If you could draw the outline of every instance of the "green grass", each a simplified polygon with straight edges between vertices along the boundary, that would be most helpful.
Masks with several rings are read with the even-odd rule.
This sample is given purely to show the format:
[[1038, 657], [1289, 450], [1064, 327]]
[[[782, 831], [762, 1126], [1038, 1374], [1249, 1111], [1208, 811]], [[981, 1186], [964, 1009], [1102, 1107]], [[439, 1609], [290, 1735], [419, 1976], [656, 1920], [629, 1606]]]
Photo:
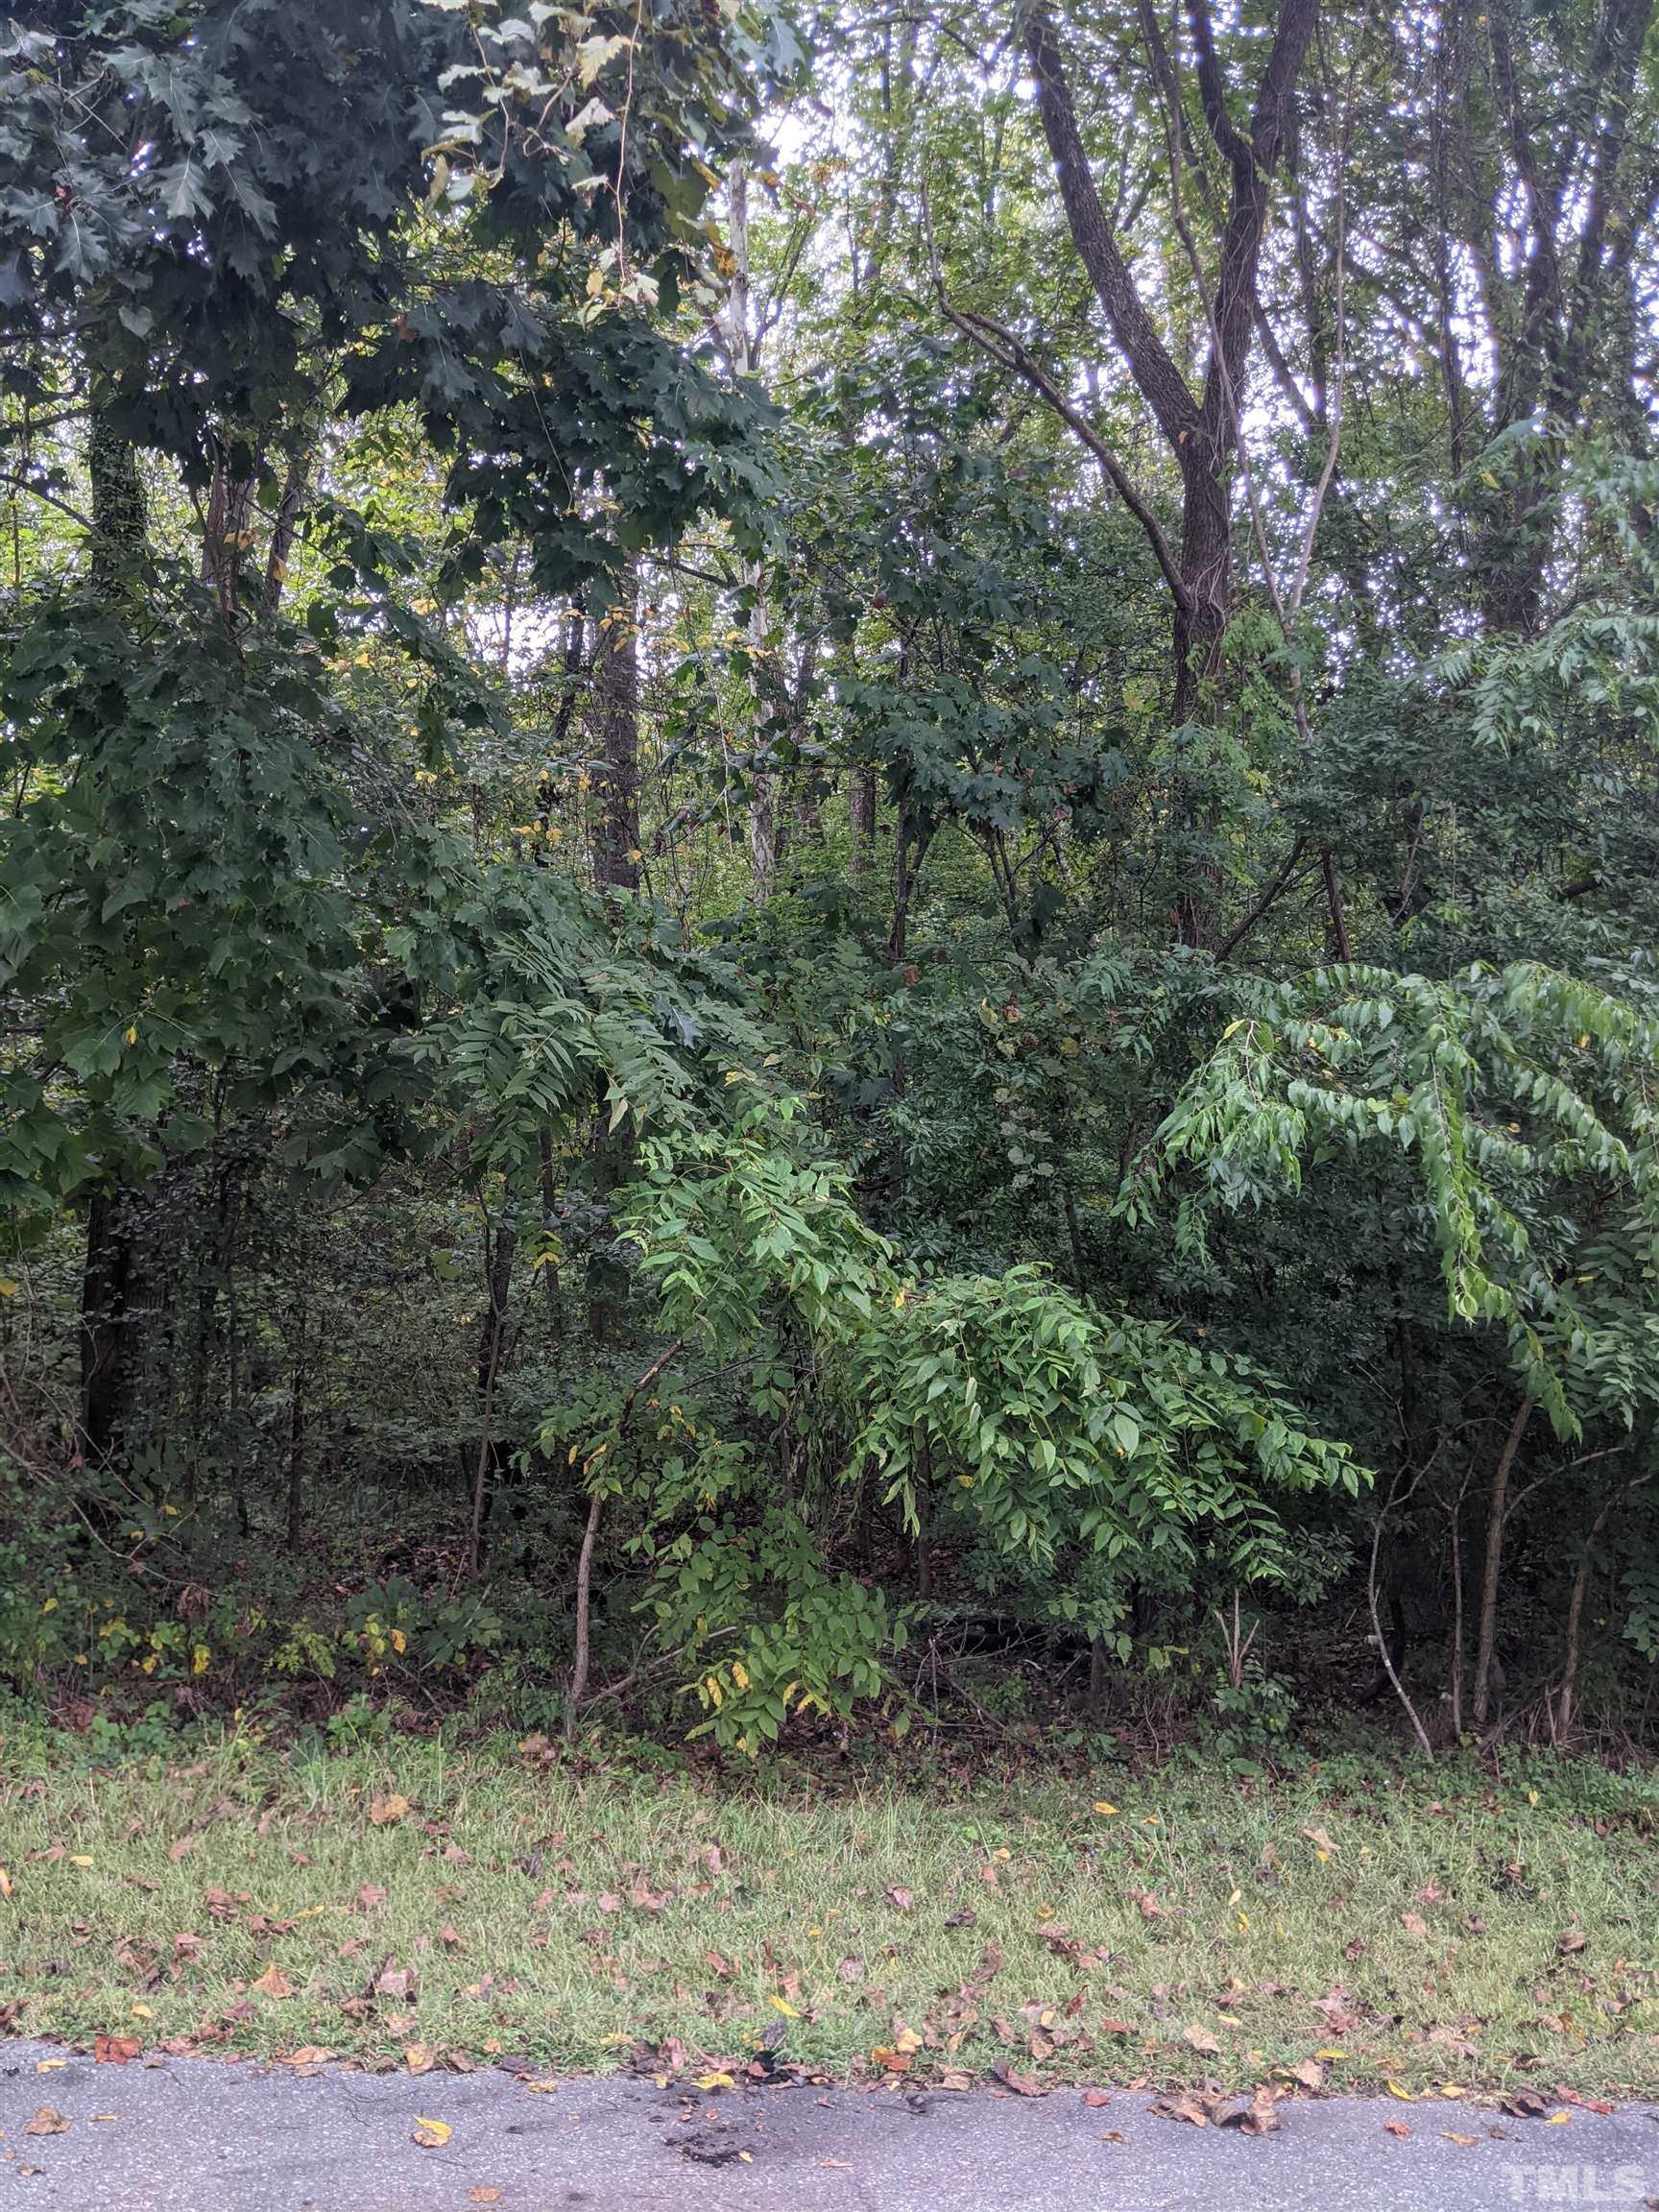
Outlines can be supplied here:
[[[618, 1768], [578, 1775], [524, 1758], [507, 1738], [463, 1749], [441, 1739], [308, 1761], [230, 1740], [180, 1767], [86, 1772], [67, 1746], [24, 1730], [0, 1743], [0, 1854], [12, 1889], [0, 1908], [0, 2001], [27, 1999], [17, 2031], [76, 2041], [104, 2031], [268, 2056], [316, 2048], [397, 2063], [411, 2043], [473, 2058], [524, 2053], [551, 2071], [613, 2066], [629, 2043], [679, 2037], [693, 2061], [742, 2058], [764, 2039], [837, 2077], [866, 2069], [908, 2029], [925, 2039], [912, 2069], [986, 2071], [1000, 2058], [1043, 2079], [1244, 2082], [1324, 2051], [1330, 2086], [1492, 2087], [1520, 2077], [1597, 2094], [1659, 2088], [1659, 1860], [1650, 1796], [1591, 1767], [1517, 1767], [1503, 1784], [1473, 1768], [1408, 1776], [1337, 1767], [1290, 1783], [1245, 1783], [1187, 1765], [1135, 1780], [1026, 1781], [952, 1800], [944, 1787], [832, 1794], [809, 1783], [713, 1785]], [[387, 1960], [417, 1976], [418, 1995], [361, 1998]], [[411, 1809], [375, 1824], [373, 1807], [390, 1795]], [[1186, 2030], [1214, 2038], [1219, 2055], [1191, 2047]]]

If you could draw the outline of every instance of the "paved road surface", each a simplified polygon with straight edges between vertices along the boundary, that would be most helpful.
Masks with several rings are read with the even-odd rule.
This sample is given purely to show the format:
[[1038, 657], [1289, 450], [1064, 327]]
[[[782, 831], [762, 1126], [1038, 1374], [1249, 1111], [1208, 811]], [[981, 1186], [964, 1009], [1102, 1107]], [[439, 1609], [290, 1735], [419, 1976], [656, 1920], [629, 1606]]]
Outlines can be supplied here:
[[[1284, 2104], [1280, 2131], [1254, 2139], [1151, 2116], [1145, 2099], [1121, 2095], [1093, 2109], [1069, 2090], [1033, 2100], [990, 2094], [824, 2093], [804, 2085], [693, 2098], [631, 2079], [575, 2081], [538, 2095], [503, 2073], [368, 2076], [328, 2068], [298, 2079], [287, 2069], [183, 2058], [101, 2066], [79, 2056], [40, 2074], [37, 2061], [66, 2056], [42, 2045], [11, 2041], [0, 2047], [0, 2212], [1479, 2212], [1522, 2202], [1659, 2206], [1659, 2105], [1599, 2116], [1579, 2108], [1560, 2127], [1451, 2104], [1335, 2099]], [[65, 2131], [33, 2136], [22, 2129], [43, 2104], [69, 2121]], [[443, 2120], [453, 2131], [440, 2149], [411, 2140], [418, 2118]], [[1478, 2138], [1460, 2146], [1442, 2129]]]

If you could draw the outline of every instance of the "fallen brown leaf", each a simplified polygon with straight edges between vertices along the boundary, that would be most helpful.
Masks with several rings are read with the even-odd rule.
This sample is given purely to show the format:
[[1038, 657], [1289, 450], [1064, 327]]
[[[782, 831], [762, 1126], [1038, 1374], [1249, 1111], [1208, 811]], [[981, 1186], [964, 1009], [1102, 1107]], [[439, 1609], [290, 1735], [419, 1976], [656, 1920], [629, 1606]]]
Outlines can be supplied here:
[[1508, 2091], [1500, 2100], [1501, 2108], [1512, 2117], [1543, 2118], [1549, 2110], [1548, 2101], [1542, 2094], [1533, 2089], [1522, 2087]]
[[39, 2137], [59, 2134], [68, 2131], [70, 2122], [54, 2107], [43, 2105], [37, 2109], [21, 2130], [26, 2135]]
[[1189, 2092], [1157, 2100], [1148, 2108], [1152, 2114], [1202, 2128], [1211, 2124], [1221, 2101]]
[[1258, 2088], [1248, 2104], [1238, 2110], [1224, 2114], [1218, 2124], [1226, 2126], [1237, 2126], [1243, 2134], [1257, 2136], [1278, 2130], [1281, 2127], [1271, 2088], [1265, 2084]]

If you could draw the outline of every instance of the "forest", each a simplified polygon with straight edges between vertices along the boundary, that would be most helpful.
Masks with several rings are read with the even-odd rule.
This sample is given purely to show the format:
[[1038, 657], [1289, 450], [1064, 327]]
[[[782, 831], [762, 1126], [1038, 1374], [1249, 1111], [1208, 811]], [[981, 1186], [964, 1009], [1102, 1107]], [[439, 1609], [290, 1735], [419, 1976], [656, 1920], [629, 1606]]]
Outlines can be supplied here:
[[732, 1766], [1010, 1741], [1194, 1746], [1247, 1780], [1323, 1731], [1451, 1757], [1460, 1742], [1652, 1754], [1659, 1705], [1659, 36], [1652, 0], [12, 0], [0, 35], [0, 1692], [100, 1741], [245, 1715], [347, 1737], [469, 1713], [552, 1743], [607, 1730]]

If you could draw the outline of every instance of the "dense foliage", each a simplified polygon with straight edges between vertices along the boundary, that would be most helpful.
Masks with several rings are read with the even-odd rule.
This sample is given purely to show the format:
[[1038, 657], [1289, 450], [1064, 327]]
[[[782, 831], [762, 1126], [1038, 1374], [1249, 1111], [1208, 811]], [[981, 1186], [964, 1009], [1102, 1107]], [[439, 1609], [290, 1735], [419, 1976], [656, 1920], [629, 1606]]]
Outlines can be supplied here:
[[1239, 1765], [1284, 1737], [1297, 1698], [1378, 1701], [1428, 1748], [1470, 1729], [1642, 1737], [1658, 1661], [1659, 455], [1659, 44], [1651, 0], [1431, 0], [1401, 12], [1281, 0], [1098, 11], [1053, 0], [782, 13], [769, 1], [34, 0], [0, 31], [0, 1672], [64, 1704], [165, 1691], [178, 1708], [367, 1689], [582, 1717], [609, 1705], [752, 1752], [787, 1731], [1198, 1711]]

